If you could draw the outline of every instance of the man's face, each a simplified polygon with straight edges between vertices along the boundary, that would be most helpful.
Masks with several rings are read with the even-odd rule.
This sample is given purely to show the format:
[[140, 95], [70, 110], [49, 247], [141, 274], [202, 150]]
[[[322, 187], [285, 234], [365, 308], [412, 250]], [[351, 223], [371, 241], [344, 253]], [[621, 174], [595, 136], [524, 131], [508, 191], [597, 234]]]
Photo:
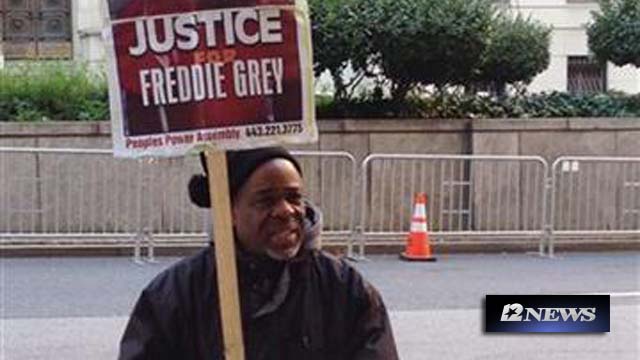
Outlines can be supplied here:
[[297, 253], [302, 243], [304, 206], [302, 196], [302, 179], [295, 167], [290, 161], [283, 159], [273, 159], [259, 166], [250, 176], [246, 182], [240, 189], [234, 200], [233, 207], [233, 221], [237, 239], [245, 249], [253, 253], [268, 255], [273, 258], [282, 260], [294, 257]]

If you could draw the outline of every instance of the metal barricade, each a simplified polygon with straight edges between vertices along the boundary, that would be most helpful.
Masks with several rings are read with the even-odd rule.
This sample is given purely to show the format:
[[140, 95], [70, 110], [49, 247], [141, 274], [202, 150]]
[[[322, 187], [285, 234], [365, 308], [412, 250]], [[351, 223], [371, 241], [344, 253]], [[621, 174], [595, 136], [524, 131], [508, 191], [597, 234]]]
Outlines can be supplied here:
[[[188, 177], [185, 171], [185, 163], [182, 159], [160, 160], [134, 160], [114, 158], [110, 150], [83, 149], [0, 148], [0, 226], [0, 241], [5, 248], [88, 247], [134, 247], [139, 243], [135, 239], [144, 235], [145, 229], [151, 229], [157, 244], [168, 246], [173, 244], [188, 245], [204, 244], [205, 238], [202, 211], [189, 203], [186, 191]], [[152, 249], [147, 256], [152, 257]]]
[[349, 254], [351, 254], [353, 245], [355, 222], [355, 207], [357, 195], [358, 168], [354, 156], [348, 152], [338, 151], [291, 151], [301, 163], [305, 185], [305, 195], [320, 208], [323, 214], [323, 227], [322, 238], [325, 243], [336, 244], [347, 244]]
[[[187, 184], [192, 174], [203, 172], [196, 157], [130, 160], [113, 158], [111, 150], [84, 149], [11, 148], [0, 147], [0, 246], [4, 248], [91, 247], [99, 246], [134, 247], [137, 261], [141, 259], [141, 249], [147, 249], [147, 258], [153, 260], [153, 246], [201, 246], [207, 242], [210, 212], [196, 207], [189, 200]], [[355, 190], [357, 166], [352, 154], [344, 152], [293, 151], [294, 155], [300, 160], [306, 183], [306, 196], [319, 205], [324, 213], [324, 238], [329, 242], [347, 241], [350, 245], [354, 226]]]
[[[348, 245], [348, 255], [353, 256], [354, 238], [358, 239], [359, 255], [364, 256], [367, 244], [400, 244], [408, 233], [415, 192], [424, 192], [428, 195], [427, 213], [430, 234], [435, 241], [482, 243], [529, 240], [537, 240], [541, 254], [547, 245], [551, 256], [557, 241], [611, 241], [617, 239], [640, 239], [640, 158], [583, 157], [567, 156], [558, 158], [550, 169], [545, 160], [537, 156], [430, 155], [410, 154], [371, 154], [358, 167], [353, 156], [347, 152], [293, 151], [301, 164], [305, 180], [305, 196], [318, 205], [324, 214], [323, 238], [326, 243]], [[82, 149], [9, 148], [0, 146], [0, 248], [95, 247], [133, 247], [141, 259], [142, 249], [146, 249], [148, 259], [153, 260], [155, 246], [201, 246], [207, 242], [210, 212], [191, 205], [186, 186], [191, 175], [202, 171], [197, 158], [131, 160], [114, 158], [110, 150]]]
[[549, 252], [552, 256], [556, 241], [607, 242], [618, 239], [640, 240], [640, 158], [564, 156], [557, 159], [552, 165], [552, 182], [550, 220], [552, 227]]
[[544, 251], [545, 231], [546, 192], [548, 165], [542, 157], [534, 156], [426, 155], [412, 154], [372, 154], [364, 160], [361, 171], [363, 180], [361, 197], [362, 209], [360, 228], [359, 255], [365, 257], [365, 238], [369, 244], [399, 244], [409, 232], [414, 193], [425, 192], [428, 198], [427, 207], [429, 233], [438, 241], [450, 240], [458, 242], [507, 241], [526, 239], [538, 239], [540, 254]]

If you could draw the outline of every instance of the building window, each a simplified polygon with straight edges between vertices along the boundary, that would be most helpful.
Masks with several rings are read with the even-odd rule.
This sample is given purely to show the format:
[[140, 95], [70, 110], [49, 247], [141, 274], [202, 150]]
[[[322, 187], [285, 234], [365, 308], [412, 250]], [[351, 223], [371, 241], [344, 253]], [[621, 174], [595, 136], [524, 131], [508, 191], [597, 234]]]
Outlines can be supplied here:
[[591, 57], [585, 56], [568, 56], [567, 81], [567, 89], [570, 94], [589, 94], [607, 91], [606, 64], [601, 64]]
[[72, 54], [71, 41], [71, 0], [0, 0], [0, 25], [2, 29], [3, 51], [6, 59], [70, 58]]

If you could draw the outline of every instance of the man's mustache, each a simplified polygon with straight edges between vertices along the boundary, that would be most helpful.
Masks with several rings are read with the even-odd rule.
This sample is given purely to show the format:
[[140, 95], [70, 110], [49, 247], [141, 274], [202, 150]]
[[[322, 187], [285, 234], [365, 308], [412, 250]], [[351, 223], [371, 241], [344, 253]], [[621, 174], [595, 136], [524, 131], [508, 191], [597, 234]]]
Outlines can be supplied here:
[[270, 222], [271, 226], [279, 228], [283, 227], [292, 228], [290, 229], [297, 228], [302, 228], [304, 222], [304, 218], [303, 214], [295, 214], [284, 218], [272, 218]]

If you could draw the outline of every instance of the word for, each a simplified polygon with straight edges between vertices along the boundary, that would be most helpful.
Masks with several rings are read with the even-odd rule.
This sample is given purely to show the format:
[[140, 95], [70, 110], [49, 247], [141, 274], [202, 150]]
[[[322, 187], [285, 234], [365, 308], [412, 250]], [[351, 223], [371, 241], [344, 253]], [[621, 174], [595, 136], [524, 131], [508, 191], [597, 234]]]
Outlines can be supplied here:
[[237, 52], [233, 49], [225, 49], [221, 50], [215, 50], [199, 51], [195, 51], [193, 56], [194, 60], [194, 63], [228, 63], [234, 60], [236, 57]]

